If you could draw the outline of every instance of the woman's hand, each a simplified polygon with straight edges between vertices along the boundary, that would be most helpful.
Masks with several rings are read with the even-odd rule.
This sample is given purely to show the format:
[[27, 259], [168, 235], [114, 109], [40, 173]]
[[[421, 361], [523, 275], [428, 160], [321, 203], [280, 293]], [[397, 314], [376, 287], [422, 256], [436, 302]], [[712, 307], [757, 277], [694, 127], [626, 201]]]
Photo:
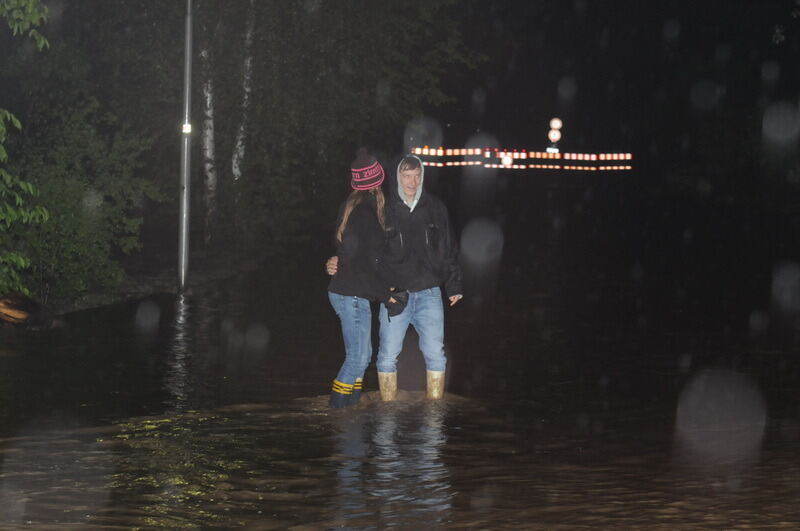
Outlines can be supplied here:
[[327, 274], [332, 276], [336, 274], [338, 270], [338, 256], [331, 256], [326, 262], [325, 269]]

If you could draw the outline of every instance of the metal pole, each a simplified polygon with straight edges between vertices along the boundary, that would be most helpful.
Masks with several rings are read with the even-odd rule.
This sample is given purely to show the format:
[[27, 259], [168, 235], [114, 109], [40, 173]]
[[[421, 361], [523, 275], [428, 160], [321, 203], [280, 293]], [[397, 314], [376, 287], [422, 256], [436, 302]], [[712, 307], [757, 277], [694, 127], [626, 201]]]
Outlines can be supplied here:
[[184, 103], [183, 114], [181, 158], [180, 170], [181, 174], [181, 189], [179, 223], [179, 287], [182, 292], [185, 288], [188, 265], [189, 241], [190, 174], [190, 162], [191, 134], [192, 130], [190, 120], [191, 98], [192, 43], [192, 0], [187, 0], [185, 27], [185, 60], [183, 97]]

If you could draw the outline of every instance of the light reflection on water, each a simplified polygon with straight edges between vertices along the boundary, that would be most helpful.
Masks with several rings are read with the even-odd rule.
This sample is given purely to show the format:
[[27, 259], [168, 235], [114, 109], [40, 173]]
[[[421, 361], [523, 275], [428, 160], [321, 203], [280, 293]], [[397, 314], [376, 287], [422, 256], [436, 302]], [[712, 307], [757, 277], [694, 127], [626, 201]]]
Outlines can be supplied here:
[[187, 374], [187, 358], [191, 353], [191, 331], [187, 329], [190, 316], [189, 306], [185, 294], [181, 293], [176, 296], [174, 322], [172, 326], [173, 336], [169, 349], [169, 356], [166, 362], [168, 367], [165, 379], [165, 386], [172, 397], [169, 401], [170, 406], [167, 412], [173, 414], [186, 410], [188, 403]]
[[[695, 474], [669, 463], [669, 431], [648, 419], [647, 408], [628, 412], [642, 422], [640, 431], [585, 437], [558, 425], [558, 418], [532, 402], [527, 408], [496, 402], [477, 402], [450, 396], [442, 403], [426, 402], [421, 392], [402, 392], [398, 402], [384, 405], [373, 391], [356, 410], [328, 411], [324, 397], [294, 401], [288, 404], [241, 406], [175, 415], [132, 419], [108, 428], [30, 431], [1, 441], [0, 505], [4, 524], [79, 524], [87, 528], [249, 526], [279, 530], [287, 527], [376, 529], [395, 526], [402, 528], [481, 528], [506, 529], [587, 526], [635, 528], [754, 527], [795, 523], [800, 483], [795, 444], [768, 433], [765, 460], [753, 464], [749, 476], [732, 491], [698, 470]], [[532, 419], [545, 415], [545, 427], [534, 428]], [[514, 422], [498, 422], [500, 412], [511, 415]]]
[[405, 525], [436, 526], [448, 521], [453, 494], [448, 471], [440, 457], [446, 441], [444, 430], [446, 405], [417, 400], [382, 404], [370, 414], [336, 415], [338, 452], [344, 457], [338, 472], [337, 499], [330, 505], [346, 522], [355, 515], [364, 514], [363, 525], [376, 524], [382, 526]]

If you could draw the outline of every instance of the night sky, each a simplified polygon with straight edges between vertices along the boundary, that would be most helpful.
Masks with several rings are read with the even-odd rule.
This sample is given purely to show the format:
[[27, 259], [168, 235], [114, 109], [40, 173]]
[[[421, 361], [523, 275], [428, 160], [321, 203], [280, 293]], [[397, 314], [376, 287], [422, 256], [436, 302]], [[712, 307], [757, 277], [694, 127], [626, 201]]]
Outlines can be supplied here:
[[792, 2], [643, 2], [577, 0], [566, 2], [495, 2], [473, 6], [466, 38], [487, 56], [484, 64], [470, 76], [472, 83], [458, 82], [459, 103], [449, 110], [455, 137], [476, 129], [491, 133], [506, 147], [537, 148], [544, 143], [548, 119], [558, 115], [565, 121], [563, 149], [575, 151], [635, 151], [641, 168], [647, 168], [650, 180], [665, 170], [703, 164], [709, 167], [728, 164], [753, 142], [760, 142], [761, 115], [770, 103], [796, 98], [797, 21], [792, 15]]

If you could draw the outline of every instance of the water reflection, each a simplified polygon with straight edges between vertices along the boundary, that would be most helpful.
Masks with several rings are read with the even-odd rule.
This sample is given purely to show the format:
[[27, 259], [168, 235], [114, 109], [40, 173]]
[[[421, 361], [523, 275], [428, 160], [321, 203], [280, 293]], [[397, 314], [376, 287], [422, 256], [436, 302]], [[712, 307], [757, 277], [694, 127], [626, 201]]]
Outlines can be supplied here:
[[379, 527], [410, 524], [416, 522], [425, 527], [436, 526], [448, 521], [454, 492], [450, 482], [450, 474], [441, 457], [446, 441], [444, 429], [447, 404], [428, 402], [421, 398], [421, 393], [409, 393], [411, 400], [389, 403], [378, 403], [365, 410], [348, 412], [341, 415], [337, 422], [338, 432], [336, 442], [343, 460], [337, 472], [338, 486], [338, 498], [331, 504], [338, 520], [348, 526], [370, 523]]
[[184, 293], [176, 295], [175, 306], [175, 315], [172, 327], [172, 336], [167, 359], [167, 372], [164, 380], [164, 384], [171, 397], [167, 402], [169, 406], [168, 413], [175, 413], [185, 411], [188, 406], [188, 370], [187, 366], [191, 343], [190, 308]]

